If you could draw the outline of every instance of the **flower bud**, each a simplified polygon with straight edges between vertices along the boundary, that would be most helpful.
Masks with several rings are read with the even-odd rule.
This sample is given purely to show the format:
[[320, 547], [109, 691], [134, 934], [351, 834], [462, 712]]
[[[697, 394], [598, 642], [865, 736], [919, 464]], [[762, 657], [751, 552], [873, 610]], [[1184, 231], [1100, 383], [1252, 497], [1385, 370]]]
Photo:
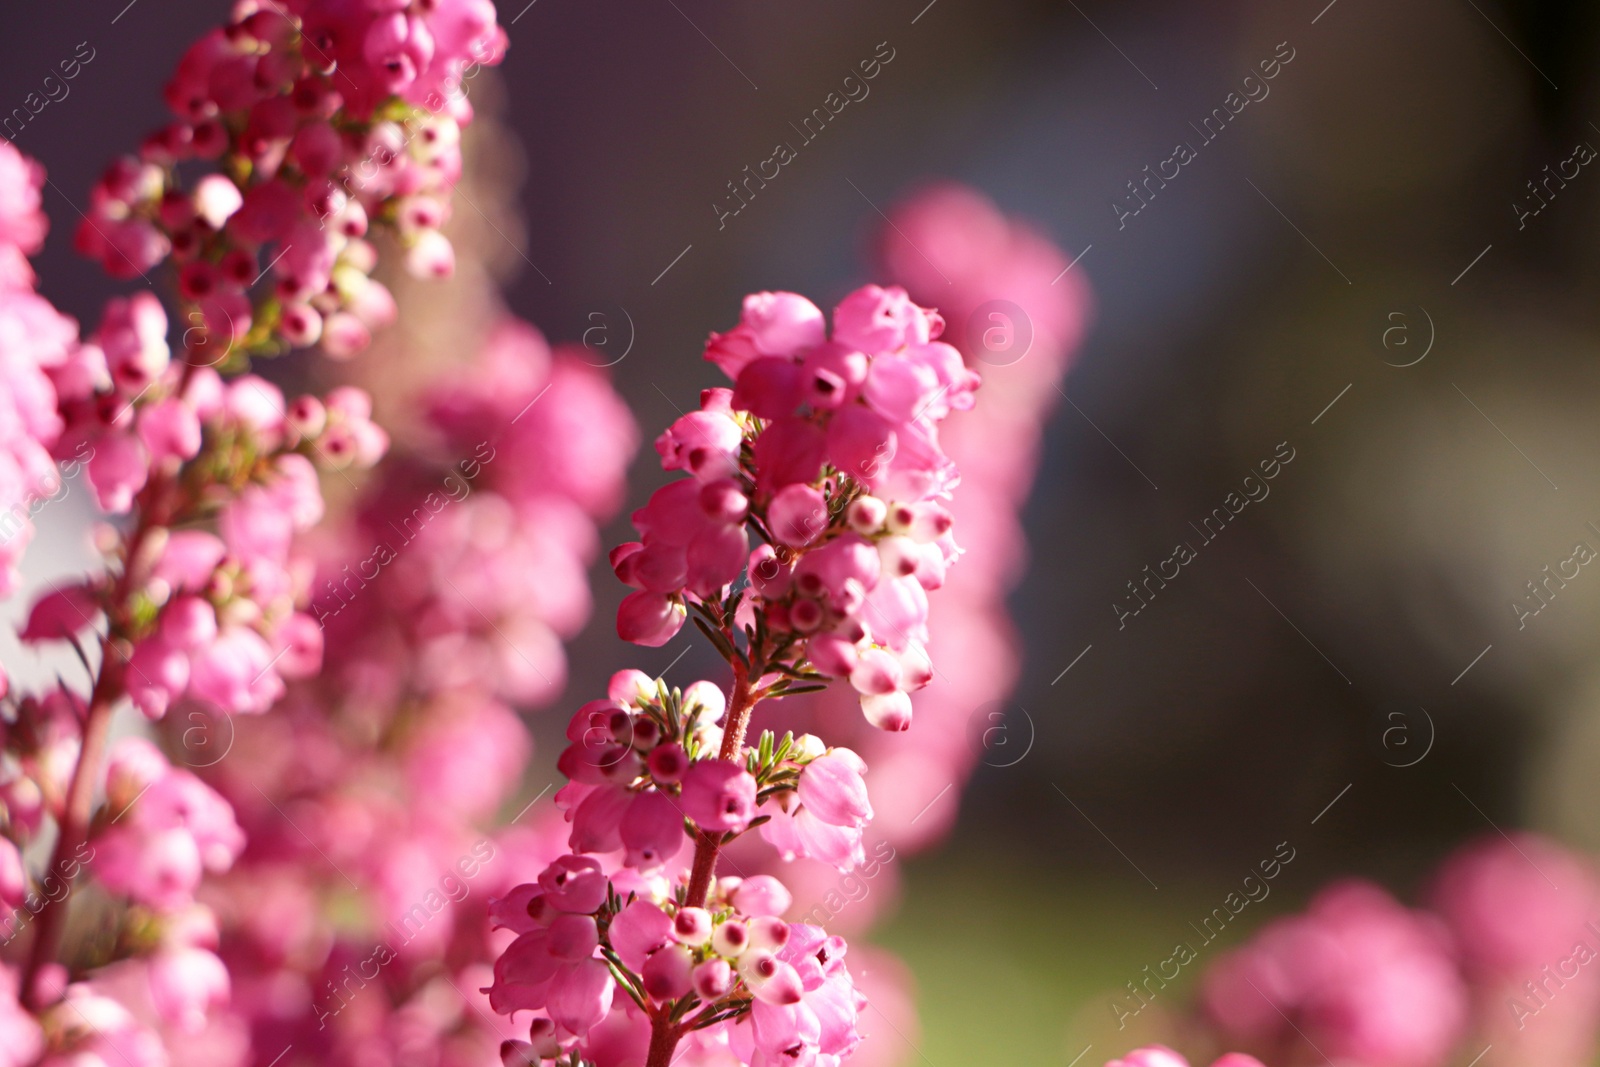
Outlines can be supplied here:
[[750, 935], [750, 943], [753, 949], [769, 952], [775, 952], [783, 948], [790, 936], [789, 925], [775, 915], [766, 915], [751, 919], [747, 925]]
[[681, 944], [696, 947], [707, 943], [712, 936], [712, 916], [706, 909], [697, 907], [686, 907], [678, 910], [673, 919], [673, 938]]
[[283, 307], [280, 318], [279, 331], [287, 342], [296, 347], [307, 347], [317, 342], [321, 337], [324, 326], [324, 321], [320, 313], [309, 304], [299, 303], [289, 303]]
[[891, 652], [884, 648], [872, 647], [861, 652], [857, 664], [850, 674], [850, 683], [861, 694], [881, 696], [894, 693], [900, 686], [902, 675], [900, 663]]
[[734, 979], [733, 969], [727, 961], [719, 958], [713, 958], [702, 963], [695, 967], [692, 974], [692, 983], [694, 991], [701, 999], [708, 1002], [716, 1000], [727, 994], [732, 987]]
[[756, 875], [742, 880], [730, 892], [730, 899], [736, 909], [747, 916], [779, 916], [788, 910], [792, 903], [792, 896], [782, 882], [770, 875]]
[[759, 1000], [776, 1005], [796, 1004], [803, 998], [804, 990], [800, 977], [793, 966], [780, 960], [770, 952], [758, 951], [746, 955], [740, 962], [739, 972]]
[[865, 495], [855, 499], [849, 506], [846, 515], [846, 521], [853, 530], [864, 535], [871, 535], [881, 530], [888, 513], [888, 506], [875, 496]]
[[682, 692], [682, 704], [686, 712], [691, 708], [697, 706], [700, 710], [700, 720], [707, 722], [720, 722], [726, 711], [727, 699], [721, 688], [709, 681], [702, 680], [693, 683]]
[[641, 707], [655, 697], [657, 692], [656, 681], [642, 671], [635, 669], [625, 669], [614, 674], [608, 684], [608, 697], [619, 704], [635, 708]]
[[824, 755], [810, 762], [801, 773], [797, 787], [798, 796], [813, 815], [828, 825], [863, 828], [873, 815], [867, 789], [860, 773], [847, 757]]
[[795, 601], [789, 611], [789, 622], [794, 629], [802, 633], [810, 633], [818, 629], [825, 620], [825, 611], [817, 601], [803, 598]]
[[671, 1000], [685, 995], [691, 990], [691, 974], [693, 967], [693, 957], [689, 949], [681, 944], [673, 945], [669, 944], [651, 954], [646, 960], [641, 972], [642, 983], [647, 996], [657, 1000]]
[[875, 727], [892, 732], [901, 732], [910, 728], [913, 715], [912, 705], [908, 693], [896, 691], [885, 694], [862, 694], [860, 700], [865, 718]]
[[721, 956], [732, 958], [739, 956], [749, 947], [750, 935], [746, 924], [737, 920], [729, 920], [716, 927], [711, 938], [712, 948]]
[[930, 543], [950, 532], [954, 524], [954, 518], [945, 506], [933, 501], [928, 501], [919, 505], [909, 531], [912, 537], [920, 543]]
[[908, 577], [916, 573], [922, 558], [922, 546], [909, 536], [899, 534], [884, 538], [877, 543], [882, 565], [882, 574], [887, 577]]
[[302, 438], [314, 438], [320, 435], [326, 424], [326, 410], [322, 402], [313, 395], [301, 395], [286, 408], [285, 420]]
[[647, 765], [652, 777], [659, 783], [670, 784], [680, 782], [688, 767], [689, 761], [681, 745], [676, 742], [657, 745], [650, 753], [647, 759]]

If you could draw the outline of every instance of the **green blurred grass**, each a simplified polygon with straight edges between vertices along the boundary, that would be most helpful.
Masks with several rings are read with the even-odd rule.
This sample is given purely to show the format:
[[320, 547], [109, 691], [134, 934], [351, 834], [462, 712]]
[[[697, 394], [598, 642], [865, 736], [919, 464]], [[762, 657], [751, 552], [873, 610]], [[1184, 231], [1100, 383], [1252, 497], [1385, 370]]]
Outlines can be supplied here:
[[[1095, 1067], [1152, 1038], [1171, 1039], [1170, 1022], [1162, 1011], [1148, 1010], [1120, 1033], [1110, 1006], [1114, 994], [1140, 975], [1141, 968], [1167, 957], [1193, 920], [1212, 906], [1205, 887], [1163, 885], [1159, 891], [1141, 879], [1064, 878], [1050, 870], [1020, 866], [1015, 854], [976, 855], [964, 848], [908, 862], [898, 913], [874, 929], [870, 940], [898, 954], [912, 970], [922, 1031], [917, 1050], [905, 1063], [946, 1067], [974, 1063], [1067, 1065], [1091, 1043], [1095, 1046], [1077, 1067]], [[1245, 916], [1159, 995], [1153, 1008], [1180, 1009], [1191, 993], [1195, 976], [1222, 950], [1243, 943], [1251, 929], [1270, 914]]]

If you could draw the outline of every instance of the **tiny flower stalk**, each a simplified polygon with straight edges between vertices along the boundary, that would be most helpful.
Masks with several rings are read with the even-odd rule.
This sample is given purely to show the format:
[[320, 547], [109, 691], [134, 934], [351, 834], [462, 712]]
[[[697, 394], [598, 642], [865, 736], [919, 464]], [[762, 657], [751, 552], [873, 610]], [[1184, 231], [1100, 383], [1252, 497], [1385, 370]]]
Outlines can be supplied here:
[[959, 556], [945, 499], [959, 477], [938, 444], [938, 424], [949, 412], [971, 406], [978, 379], [939, 336], [944, 322], [898, 290], [868, 286], [851, 294], [834, 311], [831, 335], [821, 310], [795, 293], [759, 293], [746, 298], [740, 325], [711, 337], [706, 354], [735, 384], [703, 392], [700, 409], [677, 420], [655, 442], [664, 468], [688, 475], [658, 491], [633, 517], [640, 539], [612, 550], [613, 571], [633, 589], [617, 612], [618, 635], [647, 647], [665, 644], [690, 618], [730, 667], [729, 690], [700, 681], [681, 691], [629, 669], [614, 675], [606, 697], [578, 709], [557, 766], [571, 780], [555, 798], [571, 822], [570, 852], [493, 905], [493, 922], [516, 935], [495, 963], [489, 1003], [499, 1013], [533, 1010], [528, 1042], [508, 1042], [501, 1055], [587, 1064], [603, 1035], [647, 1022], [646, 1067], [667, 1067], [684, 1047], [750, 1064], [842, 1058], [858, 1044], [857, 1019], [865, 1004], [845, 962], [847, 944], [816, 925], [784, 921], [792, 896], [775, 876], [719, 873], [720, 853], [752, 830], [782, 860], [809, 856], [848, 872], [866, 860], [862, 839], [872, 815], [862, 758], [814, 736], [750, 731], [758, 704], [845, 683], [857, 694], [866, 721], [889, 731], [911, 727], [911, 695], [934, 677], [927, 653], [927, 597]]

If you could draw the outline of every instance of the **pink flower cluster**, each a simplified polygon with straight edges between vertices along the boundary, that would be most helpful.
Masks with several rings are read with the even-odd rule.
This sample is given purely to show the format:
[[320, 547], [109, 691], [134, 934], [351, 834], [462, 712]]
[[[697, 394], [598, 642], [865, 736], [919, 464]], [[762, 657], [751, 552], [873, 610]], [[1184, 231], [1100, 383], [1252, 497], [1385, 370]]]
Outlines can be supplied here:
[[775, 838], [802, 855], [827, 855], [847, 870], [860, 861], [860, 834], [871, 814], [860, 759], [846, 749], [826, 750], [818, 738], [765, 735], [743, 763], [718, 758], [728, 706], [721, 690], [705, 681], [672, 691], [635, 669], [615, 674], [606, 699], [585, 704], [572, 718], [558, 766], [572, 780], [556, 798], [571, 818], [570, 853], [555, 860], [534, 883], [520, 885], [493, 906], [495, 924], [518, 935], [497, 960], [489, 999], [497, 1012], [538, 1011], [527, 1040], [508, 1047], [508, 1062], [562, 1057], [574, 1049], [592, 1059], [591, 1032], [614, 1013], [606, 1041], [626, 1033], [641, 1052], [650, 1042], [652, 1020], [667, 1013], [685, 1018], [701, 1063], [720, 1049], [745, 1064], [835, 1062], [857, 1045], [856, 1016], [864, 1003], [843, 963], [846, 945], [817, 927], [783, 922], [793, 898], [780, 881], [769, 875], [718, 878], [702, 903], [691, 903], [682, 883], [684, 846], [703, 839], [733, 840], [760, 818], [764, 837], [774, 825], [784, 828]]
[[1269, 923], [1248, 945], [1219, 959], [1204, 976], [1202, 1000], [1206, 1016], [1227, 1041], [1258, 1049], [1295, 1050], [1290, 1058], [1323, 1056], [1373, 1067], [1432, 1067], [1494, 1046], [1497, 1064], [1574, 1067], [1591, 1061], [1600, 1029], [1600, 977], [1589, 963], [1600, 958], [1600, 935], [1594, 926], [1600, 881], [1589, 864], [1547, 840], [1524, 834], [1512, 839], [1495, 836], [1468, 845], [1447, 860], [1434, 880], [1428, 909], [1409, 910], [1373, 884], [1347, 880], [1320, 891], [1306, 912]]
[[1444, 1062], [1466, 1020], [1466, 989], [1455, 968], [1448, 933], [1436, 918], [1404, 908], [1377, 885], [1348, 881], [1321, 890], [1305, 913], [1271, 923], [1248, 947], [1221, 959], [1205, 976], [1204, 1003], [1225, 1034], [1255, 1047], [1276, 1047], [1293, 1036], [1295, 1027], [1330, 1056], [1376, 1067], [1425, 1067]]
[[[394, 319], [394, 303], [385, 286], [370, 277], [378, 253], [364, 238], [370, 224], [385, 223], [398, 231], [410, 272], [427, 278], [452, 272], [454, 251], [439, 229], [449, 216], [451, 190], [461, 174], [460, 128], [472, 119], [463, 84], [483, 65], [498, 64], [506, 43], [491, 0], [434, 0], [412, 3], [383, 0], [238, 0], [230, 23], [205, 35], [187, 51], [165, 93], [176, 121], [146, 139], [139, 153], [114, 162], [92, 192], [90, 209], [77, 232], [77, 246], [117, 277], [139, 277], [169, 257], [175, 264], [190, 348], [210, 366], [240, 355], [318, 344], [332, 357], [348, 357], [368, 345], [372, 330]], [[204, 162], [203, 176], [188, 182], [178, 168]]]
[[[0, 145], [0, 598], [14, 593], [18, 582], [16, 567], [33, 533], [32, 515], [35, 503], [57, 491], [61, 482], [50, 452], [62, 430], [51, 373], [65, 364], [77, 340], [77, 325], [34, 291], [34, 274], [26, 258], [40, 250], [47, 226], [39, 201], [44, 170], [8, 142]], [[0, 693], [4, 692], [4, 672], [0, 669]]]
[[[103, 326], [97, 342], [79, 345], [69, 365], [78, 368], [116, 365], [137, 336], [140, 315], [152, 320], [141, 353], [149, 370], [136, 405], [115, 373], [97, 379], [103, 392], [83, 392], [93, 377], [74, 382], [59, 374], [57, 387], [67, 427], [57, 447], [64, 452], [90, 453], [85, 475], [103, 511], [126, 512], [154, 474], [174, 475], [185, 462], [204, 466], [216, 482], [186, 493], [181, 485], [155, 502], [172, 526], [215, 510], [218, 532], [163, 527], [142, 542], [138, 573], [125, 566], [122, 579], [96, 578], [49, 593], [35, 604], [23, 637], [35, 641], [69, 638], [91, 626], [107, 609], [116, 617], [118, 650], [125, 657], [124, 686], [140, 710], [154, 720], [185, 694], [209, 708], [231, 713], [263, 713], [283, 694], [283, 679], [314, 674], [321, 659], [321, 631], [302, 610], [308, 596], [307, 563], [292, 556], [294, 536], [307, 530], [324, 515], [317, 468], [371, 467], [388, 447], [388, 436], [370, 420], [370, 402], [363, 390], [336, 388], [323, 400], [307, 394], [287, 404], [281, 389], [251, 374], [225, 382], [212, 368], [186, 368], [170, 362], [164, 337], [165, 317], [152, 298], [142, 294], [114, 304], [108, 318], [126, 311], [120, 334]], [[134, 611], [112, 602], [117, 596], [137, 603]]]
[[[399, 1067], [417, 1062], [473, 1067], [492, 1061], [502, 1041], [528, 1035], [493, 1013], [479, 989], [493, 979], [488, 964], [498, 946], [484, 901], [532, 879], [565, 849], [567, 827], [548, 803], [512, 802], [533, 751], [529, 731], [507, 702], [534, 707], [557, 697], [565, 671], [562, 644], [591, 614], [584, 571], [600, 551], [597, 525], [617, 509], [637, 435], [629, 414], [602, 374], [569, 350], [552, 351], [533, 328], [509, 319], [490, 329], [480, 351], [395, 401], [394, 416], [413, 425], [347, 513], [319, 527], [311, 613], [325, 628], [327, 644], [321, 673], [294, 682], [272, 715], [236, 721], [234, 753], [200, 773], [235, 805], [250, 842], [229, 876], [212, 883], [234, 997], [230, 1010], [214, 1014], [211, 1034], [250, 1033], [256, 1062], [267, 1062], [288, 1044], [311, 1061], [336, 1067]], [[244, 1063], [217, 1055], [205, 1065]]]
[[139, 919], [126, 933], [138, 948], [82, 976], [52, 962], [38, 972], [34, 997], [42, 1007], [35, 1015], [19, 1006], [18, 975], [0, 965], [0, 1063], [22, 1067], [37, 1061], [56, 1066], [123, 1057], [133, 1064], [163, 1064], [167, 1042], [206, 1029], [208, 1015], [228, 1002], [231, 981], [218, 955], [217, 918], [197, 899], [203, 878], [229, 870], [245, 845], [230, 804], [189, 771], [172, 766], [156, 745], [140, 737], [127, 737], [114, 744], [105, 770], [106, 826], [47, 873], [36, 892], [30, 889], [18, 849], [40, 834], [43, 814], [58, 802], [76, 745], [63, 716], [72, 716], [70, 697], [60, 691], [23, 710], [32, 721], [49, 724], [48, 743], [31, 752], [6, 739], [27, 773], [9, 778], [3, 787], [11, 837], [0, 840], [0, 902], [7, 910], [2, 927], [7, 943], [35, 929], [44, 907], [71, 899], [74, 879], [88, 870], [103, 893]]
[[1429, 905], [1452, 931], [1463, 976], [1469, 991], [1469, 1014], [1480, 1036], [1496, 1046], [1494, 1067], [1579, 1067], [1592, 1062], [1600, 1043], [1600, 874], [1591, 858], [1572, 853], [1551, 840], [1528, 833], [1483, 838], [1460, 849], [1440, 866], [1428, 893]]
[[847, 296], [835, 311], [831, 340], [819, 309], [795, 293], [759, 293], [746, 298], [741, 325], [711, 339], [707, 355], [735, 380], [735, 388], [706, 390], [699, 410], [676, 421], [656, 442], [664, 468], [690, 474], [659, 491], [633, 517], [642, 538], [610, 554], [618, 578], [637, 588], [619, 608], [618, 632], [639, 644], [661, 645], [679, 630], [688, 611], [734, 673], [728, 693], [702, 681], [681, 692], [632, 669], [614, 674], [605, 699], [584, 704], [571, 719], [558, 767], [571, 781], [556, 796], [572, 823], [568, 852], [495, 904], [495, 922], [516, 935], [498, 958], [488, 996], [498, 1012], [536, 1011], [526, 1038], [503, 1046], [505, 1063], [550, 1059], [667, 1067], [681, 1045], [690, 1063], [834, 1065], [856, 1048], [864, 999], [844, 961], [845, 943], [814, 924], [782, 921], [793, 895], [771, 874], [717, 876], [718, 854], [756, 827], [776, 860], [811, 859], [848, 871], [865, 862], [863, 836], [873, 813], [860, 756], [811, 735], [766, 731], [746, 744], [751, 713], [759, 702], [818, 690], [831, 679], [847, 679], [871, 723], [897, 731], [910, 727], [909, 692], [928, 682], [926, 590], [938, 587], [956, 554], [949, 513], [937, 500], [957, 483], [957, 472], [938, 446], [938, 422], [970, 404], [978, 379], [938, 337], [943, 321], [898, 290], [867, 286]]
[[[314, 570], [302, 540], [325, 513], [319, 472], [371, 467], [389, 448], [364, 391], [350, 386], [288, 400], [279, 388], [245, 371], [249, 357], [317, 341], [333, 357], [354, 353], [395, 310], [387, 290], [369, 278], [376, 252], [361, 238], [369, 221], [395, 226], [418, 274], [442, 274], [453, 253], [439, 232], [460, 167], [459, 127], [470, 118], [460, 83], [504, 48], [489, 0], [448, 0], [416, 5], [242, 0], [227, 28], [210, 33], [185, 56], [168, 96], [180, 119], [110, 169], [95, 190], [77, 244], [118, 277], [141, 275], [170, 259], [178, 300], [169, 310], [147, 291], [110, 301], [90, 337], [35, 294], [27, 258], [42, 242], [41, 169], [4, 143], [0, 155], [0, 595], [10, 594], [33, 512], [77, 470], [108, 521], [93, 532], [105, 570], [37, 595], [21, 635], [26, 642], [71, 641], [90, 679], [80, 694], [62, 680], [38, 693], [14, 693], [0, 674], [1, 930], [28, 953], [18, 969], [0, 963], [0, 1065], [123, 1063], [135, 1067], [248, 1062], [251, 1034], [227, 1005], [242, 976], [220, 938], [218, 880], [237, 876], [245, 843], [240, 804], [142, 738], [112, 726], [128, 704], [160, 724], [135, 726], [193, 754], [191, 735], [265, 711], [322, 665], [322, 630], [307, 608]], [[511, 712], [483, 714], [467, 732], [523, 738]], [[88, 876], [92, 919], [80, 914], [78, 880]], [[509, 779], [520, 769], [514, 744], [505, 745]], [[267, 272], [274, 283], [250, 295]]]
[[[869, 721], [886, 730], [905, 730], [911, 723], [910, 693], [927, 684], [933, 673], [926, 652], [927, 590], [939, 588], [957, 554], [950, 513], [939, 501], [959, 479], [939, 445], [938, 425], [950, 412], [971, 407], [978, 381], [955, 349], [937, 339], [944, 326], [938, 314], [913, 304], [902, 289], [866, 286], [848, 295], [835, 310], [831, 340], [822, 314], [808, 299], [788, 292], [747, 296], [740, 325], [710, 340], [706, 356], [736, 381], [734, 389], [706, 389], [700, 409], [677, 420], [655, 443], [664, 468], [691, 475], [659, 490], [633, 517], [642, 539], [612, 551], [617, 577], [640, 590], [623, 601], [617, 628], [623, 638], [647, 645], [662, 645], [680, 629], [689, 604], [714, 604], [746, 570], [753, 595], [741, 603], [746, 622], [782, 636], [819, 678], [848, 678]], [[750, 532], [761, 542], [750, 551]]]
[[221, 873], [230, 869], [244, 846], [244, 836], [228, 803], [190, 771], [172, 767], [160, 749], [144, 738], [128, 737], [116, 743], [107, 764], [107, 796], [110, 807], [122, 816], [94, 841], [96, 873], [102, 886], [138, 904], [171, 913], [192, 905], [204, 872]]

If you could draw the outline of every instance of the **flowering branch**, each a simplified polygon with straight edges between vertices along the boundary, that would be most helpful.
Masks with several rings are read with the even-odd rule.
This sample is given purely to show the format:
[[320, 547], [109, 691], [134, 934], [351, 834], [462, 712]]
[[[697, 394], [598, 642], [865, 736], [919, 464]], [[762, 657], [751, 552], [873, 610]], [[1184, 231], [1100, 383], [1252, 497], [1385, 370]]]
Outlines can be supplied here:
[[[730, 667], [730, 691], [699, 681], [681, 692], [632, 669], [614, 675], [606, 699], [586, 703], [573, 717], [558, 767], [572, 781], [556, 795], [572, 823], [568, 853], [491, 905], [493, 922], [516, 935], [496, 962], [489, 1003], [500, 1014], [537, 1010], [525, 1041], [506, 1042], [505, 1062], [590, 1062], [592, 1041], [626, 1040], [649, 1067], [666, 1067], [685, 1041], [751, 1062], [847, 1054], [857, 1044], [856, 1019], [864, 1003], [844, 963], [846, 943], [816, 926], [782, 921], [792, 896], [777, 878], [718, 876], [718, 856], [753, 828], [782, 858], [812, 857], [847, 871], [864, 861], [862, 835], [872, 814], [859, 756], [811, 735], [748, 733], [757, 704], [849, 681], [869, 722], [890, 731], [910, 728], [910, 694], [933, 677], [925, 650], [927, 598], [958, 554], [943, 497], [958, 479], [938, 444], [937, 425], [949, 411], [971, 405], [978, 378], [939, 336], [944, 322], [897, 290], [867, 286], [836, 308], [831, 339], [819, 309], [794, 293], [762, 293], [746, 298], [741, 325], [710, 340], [706, 355], [736, 381], [733, 389], [707, 389], [699, 410], [677, 420], [655, 443], [664, 468], [689, 474], [660, 490], [632, 518], [642, 537], [611, 552], [613, 571], [635, 590], [618, 609], [618, 634], [641, 645], [660, 646], [677, 634], [689, 616]], [[688, 865], [677, 860], [686, 838], [694, 844]]]
[[[35, 294], [27, 257], [38, 250], [46, 227], [38, 202], [44, 172], [9, 145], [0, 146], [0, 321], [9, 340], [0, 362], [7, 388], [0, 448], [0, 506], [9, 529], [0, 545], [0, 595], [11, 592], [33, 505], [59, 477], [54, 461], [80, 463], [101, 512], [125, 519], [96, 538], [116, 576], [93, 576], [37, 599], [21, 636], [25, 642], [70, 641], [104, 623], [86, 703], [62, 686], [35, 696], [6, 692], [1, 770], [0, 900], [8, 943], [33, 895], [21, 851], [49, 814], [58, 826], [51, 867], [40, 884], [66, 883], [28, 911], [38, 918], [25, 967], [0, 984], [32, 1013], [0, 1005], [7, 1050], [17, 1062], [86, 1056], [153, 1038], [132, 1014], [90, 982], [88, 972], [124, 962], [146, 970], [159, 1023], [195, 1033], [228, 995], [227, 971], [216, 954], [216, 919], [194, 899], [203, 874], [227, 871], [244, 845], [230, 804], [140, 736], [109, 743], [112, 718], [126, 700], [153, 721], [180, 703], [229, 716], [265, 712], [283, 695], [286, 681], [317, 672], [322, 632], [307, 612], [309, 570], [294, 541], [323, 517], [319, 471], [371, 466], [389, 446], [362, 391], [348, 387], [287, 402], [280, 389], [247, 372], [251, 360], [317, 344], [331, 358], [351, 357], [395, 314], [392, 296], [371, 275], [379, 255], [364, 238], [370, 225], [395, 229], [414, 274], [449, 274], [454, 254], [440, 231], [460, 168], [459, 127], [471, 118], [461, 83], [505, 48], [490, 0], [385, 5], [241, 0], [227, 26], [210, 31], [187, 52], [165, 94], [177, 120], [111, 166], [94, 189], [75, 243], [120, 279], [164, 268], [175, 284], [174, 318], [151, 292], [113, 299], [90, 337]], [[92, 859], [96, 881], [109, 893], [114, 939], [92, 938], [65, 951], [71, 881]], [[168, 340], [173, 319], [186, 326], [176, 361]], [[99, 821], [94, 806], [102, 788], [112, 817]]]

